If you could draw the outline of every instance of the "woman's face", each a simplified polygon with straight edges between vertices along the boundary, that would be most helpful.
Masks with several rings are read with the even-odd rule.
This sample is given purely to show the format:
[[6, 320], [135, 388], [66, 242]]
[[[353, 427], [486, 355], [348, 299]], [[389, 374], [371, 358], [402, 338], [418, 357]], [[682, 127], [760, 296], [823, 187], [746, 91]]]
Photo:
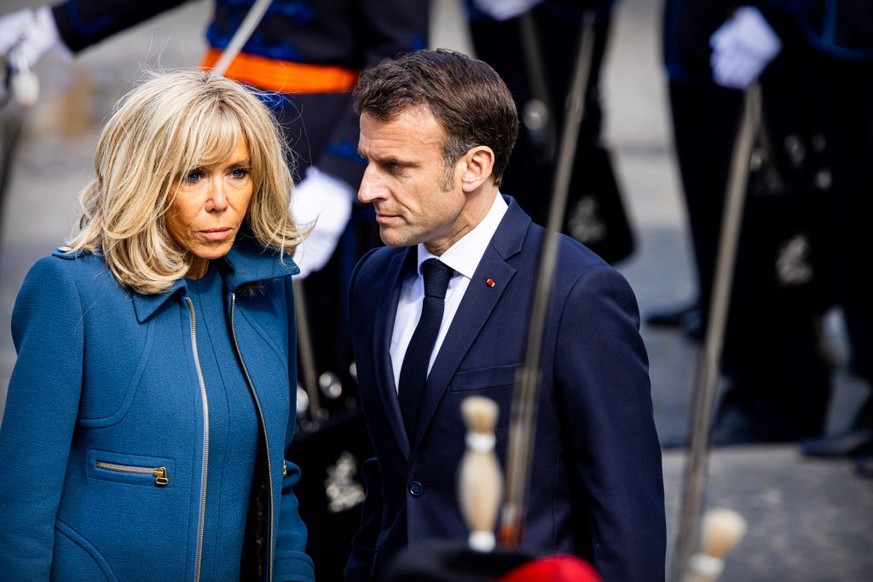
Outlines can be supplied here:
[[199, 279], [206, 274], [209, 261], [225, 256], [230, 250], [246, 214], [253, 192], [253, 185], [250, 173], [250, 159], [248, 149], [244, 139], [240, 138], [230, 156], [218, 163], [207, 167], [196, 168], [183, 177], [180, 183], [171, 194], [172, 203], [167, 216], [167, 225], [172, 238], [189, 253], [189, 269], [185, 277]]

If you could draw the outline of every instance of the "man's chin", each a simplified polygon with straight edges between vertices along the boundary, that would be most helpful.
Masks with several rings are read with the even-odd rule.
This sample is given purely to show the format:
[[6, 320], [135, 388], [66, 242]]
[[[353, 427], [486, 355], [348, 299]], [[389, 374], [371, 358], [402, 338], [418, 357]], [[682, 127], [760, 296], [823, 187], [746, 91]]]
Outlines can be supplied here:
[[385, 246], [396, 247], [408, 246], [415, 243], [410, 242], [407, 238], [400, 235], [399, 234], [388, 229], [380, 229], [380, 239]]

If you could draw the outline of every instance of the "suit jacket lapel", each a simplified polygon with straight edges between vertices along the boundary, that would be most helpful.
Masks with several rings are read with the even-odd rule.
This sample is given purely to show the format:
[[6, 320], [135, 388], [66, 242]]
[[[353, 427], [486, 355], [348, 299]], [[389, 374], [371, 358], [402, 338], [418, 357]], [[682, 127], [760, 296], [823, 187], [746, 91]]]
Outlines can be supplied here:
[[[507, 260], [521, 251], [530, 219], [510, 198], [510, 207], [493, 237], [481, 260], [461, 302], [429, 375], [412, 451], [417, 448], [441, 400], [461, 362], [473, 343], [517, 271]], [[496, 283], [493, 287], [486, 283], [489, 278]]]
[[373, 345], [375, 366], [377, 377], [377, 389], [395, 437], [402, 452], [408, 459], [410, 447], [399, 405], [390, 353], [390, 347], [400, 294], [408, 260], [415, 261], [417, 247], [410, 247], [404, 252], [395, 254], [391, 259], [385, 277], [384, 300], [379, 301], [375, 316]]

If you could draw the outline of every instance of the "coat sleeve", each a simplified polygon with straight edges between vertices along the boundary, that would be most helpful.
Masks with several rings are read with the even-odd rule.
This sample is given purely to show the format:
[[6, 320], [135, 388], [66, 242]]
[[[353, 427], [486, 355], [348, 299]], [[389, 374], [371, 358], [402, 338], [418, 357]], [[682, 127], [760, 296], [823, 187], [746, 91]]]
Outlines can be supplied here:
[[10, 380], [0, 434], [0, 554], [0, 580], [49, 579], [53, 556], [55, 522], [64, 481], [82, 388], [84, 320], [79, 293], [69, 268], [76, 262], [47, 257], [38, 262], [29, 272], [18, 295], [12, 315], [12, 334], [18, 357]]
[[167, 10], [182, 4], [187, 0], [151, 0], [147, 2], [120, 2], [116, 0], [69, 0], [53, 7], [52, 11], [59, 33], [65, 44], [72, 52], [77, 53], [117, 33], [132, 27]]
[[[299, 503], [293, 488], [301, 478], [300, 467], [283, 458], [282, 466], [275, 469], [282, 473], [281, 505], [279, 511], [274, 560], [274, 579], [278, 582], [314, 582], [314, 566], [312, 560], [305, 552], [307, 540], [307, 530], [299, 514]], [[291, 278], [287, 277], [285, 283], [286, 309], [289, 333], [288, 349], [290, 402], [289, 415], [283, 452], [288, 450], [292, 445], [295, 427], [296, 411], [297, 362], [297, 347], [295, 306]]]
[[646, 351], [639, 333], [639, 316], [635, 298], [628, 284], [618, 272], [605, 264], [588, 270], [573, 285], [562, 308], [557, 342], [556, 373], [565, 430], [571, 451], [568, 462], [580, 489], [572, 494], [583, 501], [578, 506], [588, 508], [588, 515], [573, 519], [588, 521], [588, 534], [592, 542], [593, 564], [605, 580], [648, 581], [663, 580], [665, 569], [666, 533], [661, 451], [654, 421]]

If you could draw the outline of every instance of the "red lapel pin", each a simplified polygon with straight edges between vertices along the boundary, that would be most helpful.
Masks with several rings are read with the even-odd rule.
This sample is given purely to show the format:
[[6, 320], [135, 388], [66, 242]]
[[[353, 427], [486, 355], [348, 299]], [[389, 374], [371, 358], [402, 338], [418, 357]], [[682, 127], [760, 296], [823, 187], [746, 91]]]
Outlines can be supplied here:
[[485, 282], [489, 287], [494, 287], [496, 283], [495, 282], [493, 279], [489, 278], [487, 278]]

